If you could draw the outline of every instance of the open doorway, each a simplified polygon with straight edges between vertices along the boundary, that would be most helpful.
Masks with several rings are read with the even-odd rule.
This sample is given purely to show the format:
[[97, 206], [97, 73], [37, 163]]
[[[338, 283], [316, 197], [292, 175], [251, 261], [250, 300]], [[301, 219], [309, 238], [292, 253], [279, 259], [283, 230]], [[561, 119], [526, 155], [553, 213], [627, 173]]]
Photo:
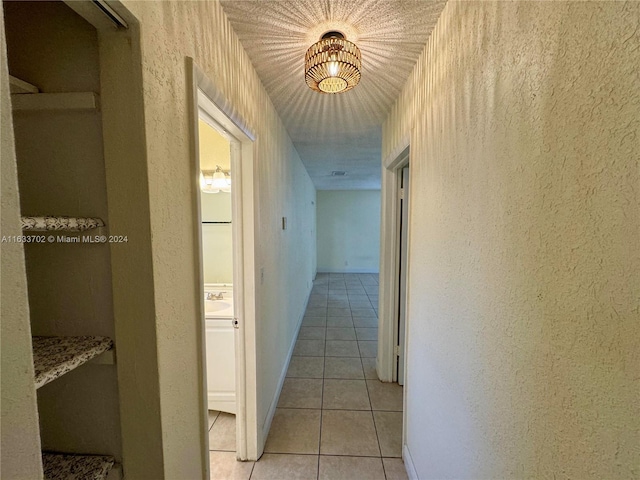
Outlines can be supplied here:
[[[410, 188], [411, 184], [410, 165], [410, 148], [407, 141], [402, 150], [396, 150], [383, 161], [382, 182], [380, 289], [379, 340], [376, 368], [379, 379], [384, 382], [396, 382], [403, 386], [404, 394], [411, 377], [406, 370], [406, 341], [410, 327], [410, 317], [407, 307], [410, 294], [408, 281], [411, 261], [410, 243]], [[406, 394], [403, 400], [402, 440], [403, 458], [405, 458], [407, 417], [406, 412]]]
[[235, 416], [237, 410], [236, 391], [235, 330], [237, 326], [234, 310], [233, 287], [233, 239], [232, 224], [233, 218], [231, 188], [231, 140], [224, 130], [203, 111], [199, 111], [198, 129], [199, 137], [199, 149], [202, 263], [205, 327], [206, 384], [209, 425], [209, 450], [236, 451]]
[[202, 409], [204, 425], [203, 434], [209, 440], [209, 410], [214, 411], [215, 421], [224, 421], [223, 429], [228, 434], [225, 449], [234, 449], [238, 460], [255, 460], [261, 455], [257, 421], [257, 389], [255, 327], [255, 267], [253, 161], [253, 142], [255, 138], [250, 130], [234, 117], [232, 110], [217, 89], [196, 65], [188, 58], [188, 71], [192, 73], [194, 152], [194, 171], [196, 222], [199, 257], [202, 313], [201, 321]]
[[409, 219], [410, 149], [407, 145], [402, 151], [391, 156], [383, 163], [382, 184], [381, 247], [380, 280], [380, 310], [379, 343], [377, 363], [377, 372], [380, 379], [385, 382], [396, 382], [403, 386], [405, 382], [405, 351], [407, 324], [406, 308], [408, 293], [407, 281], [409, 268]]

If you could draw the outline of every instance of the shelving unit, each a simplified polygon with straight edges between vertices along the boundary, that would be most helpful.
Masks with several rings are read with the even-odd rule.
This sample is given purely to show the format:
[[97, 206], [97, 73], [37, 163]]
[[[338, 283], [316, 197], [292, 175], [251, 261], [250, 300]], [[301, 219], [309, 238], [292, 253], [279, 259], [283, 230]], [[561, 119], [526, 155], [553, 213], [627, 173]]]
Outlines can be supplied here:
[[101, 354], [113, 348], [113, 342], [109, 337], [89, 336], [57, 337], [41, 337], [37, 336], [32, 338], [36, 390], [41, 387], [91, 360]]
[[93, 92], [71, 92], [41, 93], [39, 88], [32, 84], [14, 76], [10, 76], [10, 91], [12, 99], [12, 108], [14, 111], [45, 110], [95, 110], [99, 109], [99, 96]]
[[[60, 237], [105, 236], [108, 222], [104, 144], [100, 106], [100, 52], [97, 30], [63, 2], [6, 2], [4, 10], [10, 88], [23, 236], [45, 235], [46, 242], [25, 241], [24, 253], [28, 292], [39, 429], [44, 478], [54, 480], [116, 480], [121, 477], [122, 441], [121, 437], [117, 370], [115, 366], [114, 323], [110, 248], [75, 246], [70, 244], [91, 244], [82, 238], [59, 241]], [[33, 213], [62, 213], [67, 215], [26, 216]]]
[[115, 462], [114, 458], [110, 456], [92, 455], [74, 455], [44, 452], [42, 456], [44, 475], [45, 480], [101, 480], [105, 479], [114, 466]]

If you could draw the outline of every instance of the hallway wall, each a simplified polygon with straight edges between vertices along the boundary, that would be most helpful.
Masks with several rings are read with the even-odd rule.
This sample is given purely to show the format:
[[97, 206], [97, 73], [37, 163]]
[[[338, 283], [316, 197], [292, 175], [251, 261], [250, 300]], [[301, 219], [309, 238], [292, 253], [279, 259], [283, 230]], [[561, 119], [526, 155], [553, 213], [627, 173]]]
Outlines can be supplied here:
[[[315, 256], [315, 205], [315, 189], [257, 75], [218, 2], [140, 2], [127, 0], [122, 3], [140, 20], [146, 146], [153, 259], [153, 275], [165, 478], [202, 478], [203, 465], [201, 455], [205, 429], [201, 412], [197, 350], [199, 338], [199, 300], [202, 294], [197, 275], [195, 230], [196, 214], [192, 200], [196, 187], [190, 148], [191, 117], [189, 112], [186, 57], [190, 56], [237, 110], [242, 120], [257, 134], [254, 146], [257, 223], [257, 267], [264, 270], [264, 282], [257, 285], [257, 316], [258, 420], [261, 428], [275, 395], [279, 377], [285, 367], [286, 357], [304, 310], [313, 275], [312, 260]], [[280, 228], [283, 215], [289, 218], [289, 227], [285, 232]]]
[[461, 2], [449, 1], [421, 57], [384, 126], [383, 159], [394, 158], [411, 142], [411, 201], [406, 441], [418, 478], [540, 478], [560, 475], [567, 478], [627, 478], [638, 477], [640, 428], [638, 326], [640, 279], [639, 165], [640, 83], [636, 65], [640, 65], [639, 2]]
[[[30, 480], [42, 477], [42, 466], [35, 383], [31, 380], [35, 377], [31, 347], [31, 331], [23, 243], [3, 242], [0, 244], [1, 272], [0, 282], [1, 347], [1, 429], [2, 435], [0, 448], [2, 455], [0, 477], [21, 480]], [[2, 197], [0, 216], [1, 236], [18, 236], [22, 234], [20, 218], [20, 210], [16, 159], [11, 108], [5, 108], [10, 102], [8, 71], [4, 30], [4, 15], [0, 5], [0, 104], [4, 106], [0, 110], [1, 165], [0, 186]]]
[[345, 273], [378, 273], [379, 269], [380, 249], [380, 190], [347, 190], [325, 191], [317, 191], [317, 244], [318, 272]]

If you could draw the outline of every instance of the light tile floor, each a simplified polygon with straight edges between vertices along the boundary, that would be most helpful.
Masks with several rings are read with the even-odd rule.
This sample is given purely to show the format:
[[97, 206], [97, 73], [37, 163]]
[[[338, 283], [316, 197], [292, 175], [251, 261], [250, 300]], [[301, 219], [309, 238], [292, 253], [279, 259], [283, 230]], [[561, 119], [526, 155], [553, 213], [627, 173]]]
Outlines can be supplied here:
[[258, 462], [236, 462], [235, 455], [235, 417], [226, 413], [210, 412], [210, 455], [212, 480], [379, 480], [403, 480], [407, 478], [401, 456], [402, 414], [402, 388], [396, 384], [381, 383], [375, 371], [377, 341], [378, 276], [369, 274], [318, 274], [314, 284], [263, 455]]

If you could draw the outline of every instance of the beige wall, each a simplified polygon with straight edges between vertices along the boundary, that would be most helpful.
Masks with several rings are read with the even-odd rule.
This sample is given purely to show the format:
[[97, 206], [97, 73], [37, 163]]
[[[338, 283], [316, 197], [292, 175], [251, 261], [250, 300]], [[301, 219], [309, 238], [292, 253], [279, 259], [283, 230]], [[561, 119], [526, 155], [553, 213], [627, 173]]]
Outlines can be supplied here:
[[378, 273], [379, 269], [380, 249], [380, 190], [332, 190], [332, 191], [317, 191], [317, 267], [319, 272], [357, 272]]
[[114, 243], [110, 245], [114, 318], [116, 335], [117, 364], [123, 455], [123, 474], [128, 479], [151, 478], [165, 479], [160, 389], [158, 363], [158, 337], [153, 270], [152, 245], [144, 107], [142, 87], [142, 56], [140, 46], [140, 27], [133, 16], [123, 11], [130, 28], [116, 30], [110, 25], [100, 28], [99, 35], [101, 100], [109, 225], [109, 232], [118, 235], [127, 235], [129, 241], [125, 244]]
[[[190, 118], [185, 57], [190, 56], [227, 97], [257, 136], [254, 152], [257, 169], [257, 207], [258, 265], [264, 272], [264, 283], [258, 286], [257, 358], [259, 385], [258, 420], [264, 422], [275, 395], [277, 383], [309, 292], [312, 273], [315, 190], [287, 134], [250, 62], [217, 2], [126, 2], [125, 6], [140, 20], [148, 176], [156, 318], [156, 326], [165, 478], [199, 478], [202, 474], [200, 431], [204, 428], [201, 417], [197, 350], [201, 288], [198, 284], [195, 239], [197, 217], [192, 199], [199, 188], [193, 176], [193, 160], [190, 155]], [[282, 216], [288, 216], [290, 228], [284, 232], [280, 227]]]
[[[1, 450], [2, 454], [0, 477], [29, 480], [42, 478], [40, 443], [31, 343], [31, 334], [23, 246], [19, 243], [2, 243], [0, 244], [1, 270], [1, 388]], [[10, 104], [4, 23], [4, 16], [0, 15], [0, 91], [1, 151], [1, 229], [0, 236], [21, 236], [19, 198], [14, 144]]]
[[403, 138], [411, 138], [410, 281], [407, 396], [407, 444], [420, 478], [629, 478], [638, 477], [640, 429], [638, 323], [640, 308], [640, 236], [639, 199], [640, 38], [638, 34], [639, 2], [450, 2], [384, 127], [384, 157], [392, 157], [403, 149]]

